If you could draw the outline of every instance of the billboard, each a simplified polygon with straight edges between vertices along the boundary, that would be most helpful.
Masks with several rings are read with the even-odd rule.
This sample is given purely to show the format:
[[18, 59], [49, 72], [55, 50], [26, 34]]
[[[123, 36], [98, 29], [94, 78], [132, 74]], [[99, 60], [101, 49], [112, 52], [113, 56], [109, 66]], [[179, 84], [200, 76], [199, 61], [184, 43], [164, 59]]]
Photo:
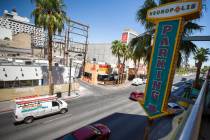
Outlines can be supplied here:
[[121, 38], [122, 42], [123, 43], [127, 43], [128, 39], [128, 32], [124, 32], [122, 35], [122, 40]]

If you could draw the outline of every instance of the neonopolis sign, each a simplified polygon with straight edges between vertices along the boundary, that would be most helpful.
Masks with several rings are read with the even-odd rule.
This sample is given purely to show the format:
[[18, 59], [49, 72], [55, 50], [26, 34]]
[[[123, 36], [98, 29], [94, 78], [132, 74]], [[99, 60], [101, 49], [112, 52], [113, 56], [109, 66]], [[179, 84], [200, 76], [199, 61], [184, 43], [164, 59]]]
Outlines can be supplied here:
[[200, 11], [200, 3], [197, 1], [191, 1], [189, 2], [177, 2], [169, 5], [167, 4], [161, 6], [148, 10], [147, 15], [147, 19], [154, 19], [156, 20], [164, 18], [164, 19], [168, 18], [172, 18], [177, 17], [184, 16], [192, 14], [194, 14]]

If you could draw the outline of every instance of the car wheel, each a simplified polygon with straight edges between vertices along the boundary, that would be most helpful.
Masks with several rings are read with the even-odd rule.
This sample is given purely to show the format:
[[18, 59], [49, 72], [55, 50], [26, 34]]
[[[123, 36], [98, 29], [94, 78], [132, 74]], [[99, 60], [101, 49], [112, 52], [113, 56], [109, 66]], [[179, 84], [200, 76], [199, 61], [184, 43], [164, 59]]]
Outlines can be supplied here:
[[28, 124], [33, 122], [34, 119], [31, 115], [30, 117], [26, 117], [24, 120], [25, 123]]
[[63, 114], [67, 112], [67, 109], [61, 109], [60, 113]]

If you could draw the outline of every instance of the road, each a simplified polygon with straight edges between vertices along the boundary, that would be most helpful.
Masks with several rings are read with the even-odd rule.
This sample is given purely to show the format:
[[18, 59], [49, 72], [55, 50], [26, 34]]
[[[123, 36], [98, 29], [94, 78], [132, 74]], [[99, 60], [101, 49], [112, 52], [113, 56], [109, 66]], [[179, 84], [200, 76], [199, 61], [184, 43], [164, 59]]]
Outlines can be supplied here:
[[[104, 88], [97, 86], [93, 86], [83, 83], [80, 84], [94, 93], [86, 96], [68, 101], [69, 106], [68, 107], [69, 111], [65, 114], [58, 114], [45, 117], [36, 120], [31, 124], [18, 124], [14, 125], [11, 117], [12, 113], [5, 113], [0, 115], [0, 125], [2, 129], [0, 131], [0, 136], [1, 140], [8, 140], [43, 139], [53, 139], [86, 125], [91, 123], [98, 122], [106, 124], [112, 131], [111, 135], [110, 140], [126, 140], [130, 139], [135, 140], [143, 139], [144, 129], [146, 125], [147, 119], [143, 110], [137, 102], [132, 101], [128, 99], [130, 92], [135, 90], [144, 91], [145, 85], [135, 86], [130, 86], [123, 88]], [[155, 121], [151, 134], [150, 139], [160, 138], [167, 134], [172, 128], [171, 123], [173, 117], [168, 116]], [[182, 77], [175, 77], [174, 84], [184, 79]]]

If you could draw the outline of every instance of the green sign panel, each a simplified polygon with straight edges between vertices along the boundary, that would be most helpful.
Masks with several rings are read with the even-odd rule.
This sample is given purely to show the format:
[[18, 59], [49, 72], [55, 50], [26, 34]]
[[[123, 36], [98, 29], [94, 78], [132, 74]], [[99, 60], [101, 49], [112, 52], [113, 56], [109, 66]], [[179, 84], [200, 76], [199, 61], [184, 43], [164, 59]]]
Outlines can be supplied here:
[[177, 19], [177, 20], [166, 21], [162, 21], [158, 23], [157, 28], [156, 36], [153, 50], [150, 64], [149, 77], [148, 82], [146, 88], [145, 99], [144, 104], [144, 108], [148, 114], [150, 118], [154, 118], [157, 116], [159, 116], [164, 113], [163, 108], [165, 98], [168, 98], [169, 94], [167, 94], [167, 89], [172, 87], [168, 87], [169, 82], [173, 82], [172, 81], [169, 77], [171, 72], [173, 68], [175, 48], [177, 44], [176, 42], [177, 42], [179, 27], [181, 20]]

